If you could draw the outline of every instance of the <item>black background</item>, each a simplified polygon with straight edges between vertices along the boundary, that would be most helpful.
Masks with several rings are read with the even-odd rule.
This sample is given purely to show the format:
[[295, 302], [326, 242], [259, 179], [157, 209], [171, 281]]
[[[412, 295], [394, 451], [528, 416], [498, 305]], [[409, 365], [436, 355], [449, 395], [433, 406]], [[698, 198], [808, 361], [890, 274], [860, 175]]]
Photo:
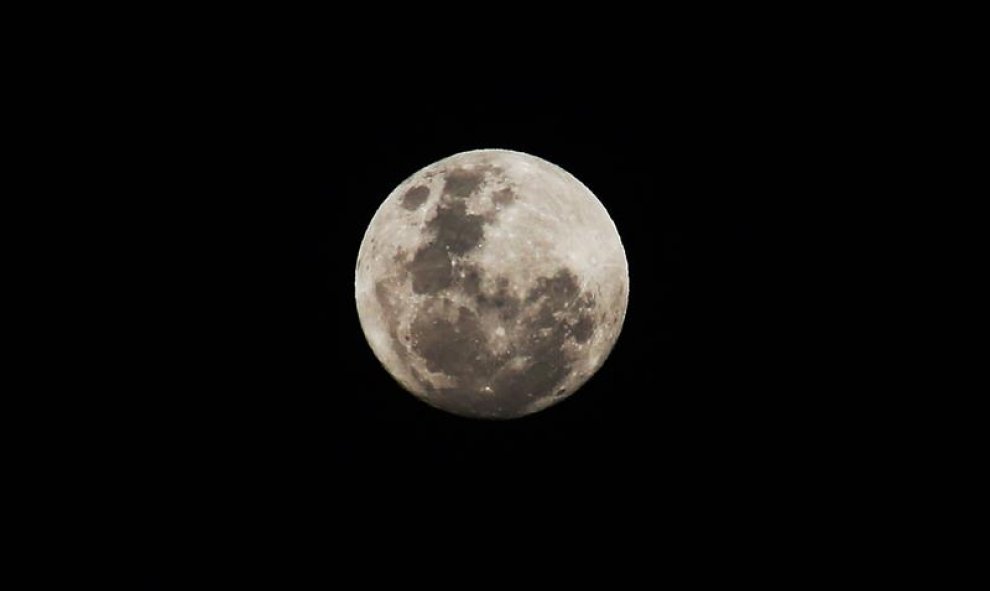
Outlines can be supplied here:
[[[174, 308], [182, 333], [164, 333], [177, 380], [163, 397], [173, 426], [189, 426], [197, 438], [243, 438], [238, 445], [259, 446], [289, 462], [317, 461], [336, 467], [429, 465], [454, 470], [490, 465], [530, 469], [614, 464], [659, 459], [686, 444], [693, 455], [757, 443], [768, 419], [762, 405], [771, 358], [763, 317], [779, 294], [770, 289], [757, 245], [779, 170], [785, 149], [757, 139], [767, 130], [751, 112], [741, 121], [730, 111], [743, 110], [736, 98], [729, 109], [713, 96], [671, 96], [657, 89], [562, 77], [507, 78], [498, 83], [420, 82], [414, 74], [396, 84], [378, 84], [341, 98], [335, 88], [296, 89], [289, 97], [263, 95], [236, 109], [244, 129], [221, 129], [239, 137], [225, 138], [202, 165], [230, 167], [230, 192], [191, 198], [163, 248], [165, 260], [174, 262]], [[494, 423], [465, 420], [433, 410], [402, 391], [378, 363], [364, 339], [356, 315], [353, 287], [356, 252], [372, 215], [394, 186], [423, 166], [455, 152], [498, 146], [539, 155], [571, 171], [596, 193], [618, 226], [629, 261], [632, 288], [623, 334], [607, 363], [578, 395], [545, 412], [521, 420]]]
[[[800, 491], [829, 487], [817, 479], [836, 440], [823, 437], [835, 400], [822, 395], [824, 375], [805, 372], [805, 344], [794, 337], [810, 312], [794, 300], [807, 286], [795, 278], [804, 261], [784, 235], [801, 235], [828, 181], [820, 163], [821, 141], [837, 118], [811, 53], [785, 51], [792, 42], [667, 29], [664, 39], [639, 29], [630, 43], [554, 38], [538, 51], [503, 36], [484, 51], [452, 52], [405, 37], [388, 46], [284, 34], [254, 50], [224, 43], [179, 58], [166, 51], [136, 60], [138, 75], [120, 106], [129, 122], [123, 145], [136, 196], [123, 225], [127, 286], [119, 301], [129, 324], [120, 359], [120, 382], [107, 407], [113, 470], [125, 484], [138, 535], [160, 549], [240, 536], [282, 540], [306, 558], [341, 540], [365, 549], [415, 547], [424, 531], [462, 531], [447, 540], [469, 540], [473, 528], [511, 534], [521, 555], [539, 540], [578, 552], [588, 527], [676, 528], [690, 545], [710, 528], [740, 522], [743, 529], [800, 501]], [[607, 208], [622, 238], [630, 268], [630, 304], [619, 342], [600, 371], [575, 395], [542, 413], [505, 423], [468, 420], [433, 409], [403, 391], [376, 360], [361, 331], [353, 299], [354, 266], [362, 236], [377, 207], [397, 184], [422, 167], [458, 151], [500, 147], [527, 152], [562, 166], [586, 184]], [[158, 560], [153, 568], [166, 573], [173, 567]], [[361, 546], [355, 536], [378, 540]]]

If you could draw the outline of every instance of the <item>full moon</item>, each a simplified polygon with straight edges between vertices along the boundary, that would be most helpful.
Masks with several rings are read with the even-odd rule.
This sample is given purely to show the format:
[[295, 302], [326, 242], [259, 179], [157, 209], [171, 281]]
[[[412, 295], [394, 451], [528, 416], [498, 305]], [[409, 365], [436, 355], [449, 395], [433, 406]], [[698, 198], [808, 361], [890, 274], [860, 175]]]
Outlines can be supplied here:
[[369, 345], [382, 365], [405, 389], [432, 406], [461, 416], [492, 419], [516, 418], [543, 410], [574, 393], [602, 366], [618, 338], [626, 312], [629, 286], [628, 266], [618, 232], [606, 210], [588, 188], [562, 168], [529, 154], [504, 150], [478, 150], [453, 155], [421, 169], [396, 187], [377, 210], [360, 245], [355, 276], [356, 303], [360, 322]]

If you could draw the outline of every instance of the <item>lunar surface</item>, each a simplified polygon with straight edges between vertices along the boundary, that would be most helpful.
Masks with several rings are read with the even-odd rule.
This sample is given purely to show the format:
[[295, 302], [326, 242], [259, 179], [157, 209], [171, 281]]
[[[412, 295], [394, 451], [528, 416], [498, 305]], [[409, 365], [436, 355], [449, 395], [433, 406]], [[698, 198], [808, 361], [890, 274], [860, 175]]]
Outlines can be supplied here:
[[600, 368], [618, 338], [627, 308], [629, 279], [625, 254], [616, 228], [605, 209], [588, 188], [564, 170], [535, 156], [506, 150], [481, 150], [455, 154], [414, 173], [387, 197], [374, 216], [361, 244], [356, 267], [356, 304], [362, 328], [375, 355], [390, 374], [410, 392], [435, 407], [469, 418], [510, 419], [540, 411], [570, 396]]

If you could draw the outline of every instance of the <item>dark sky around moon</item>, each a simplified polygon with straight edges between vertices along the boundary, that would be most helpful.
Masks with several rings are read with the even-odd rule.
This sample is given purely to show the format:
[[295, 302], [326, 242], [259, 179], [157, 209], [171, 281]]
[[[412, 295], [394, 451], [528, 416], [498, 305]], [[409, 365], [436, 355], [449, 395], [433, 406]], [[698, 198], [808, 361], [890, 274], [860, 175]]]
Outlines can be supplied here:
[[[756, 244], [770, 201], [793, 190], [779, 175], [794, 163], [776, 129], [766, 127], [766, 109], [755, 101], [724, 103], [715, 87], [680, 91], [600, 80], [522, 78], [457, 83], [431, 92], [408, 73], [394, 81], [386, 77], [358, 92], [342, 92], [339, 85], [305, 80], [234, 108], [211, 136], [220, 143], [190, 164], [208, 169], [210, 185], [162, 202], [158, 213], [176, 221], [171, 243], [161, 244], [160, 256], [178, 266], [181, 283], [162, 285], [163, 315], [189, 328], [161, 345], [176, 347], [176, 372], [163, 372], [163, 384], [140, 406], [155, 430], [180, 422], [204, 439], [229, 428], [249, 445], [265, 445], [251, 434], [258, 428], [306, 457], [317, 453], [345, 471], [369, 461], [409, 465], [466, 466], [492, 461], [518, 466], [583, 464], [611, 457], [640, 461], [669, 443], [701, 453], [764, 421], [759, 399], [749, 398], [774, 360], [761, 354], [761, 312], [783, 293], [764, 293]], [[383, 372], [363, 341], [353, 302], [354, 263], [362, 234], [380, 203], [396, 185], [424, 165], [461, 150], [501, 146], [542, 156], [570, 171], [590, 187], [609, 211], [622, 237], [630, 267], [630, 302], [624, 330], [608, 362], [578, 397], [514, 426], [463, 424], [409, 398]], [[152, 438], [146, 442], [159, 457], [172, 449]]]
[[[780, 125], [768, 125], [769, 109], [761, 98], [724, 100], [722, 84], [684, 87], [602, 79], [517, 77], [449, 79], [437, 85], [406, 71], [360, 88], [302, 77], [231, 108], [208, 135], [218, 143], [189, 161], [205, 169], [202, 186], [162, 202], [158, 214], [175, 222], [159, 254], [180, 282], [159, 281], [165, 339], [158, 346], [172, 358], [151, 393], [135, 402], [148, 426], [139, 436], [154, 462], [172, 462], [176, 453], [205, 468], [198, 446], [218, 454], [229, 438], [255, 452], [268, 469], [293, 472], [313, 463], [344, 474], [371, 465], [400, 469], [469, 470], [490, 464], [505, 470], [596, 470], [628, 464], [644, 466], [663, 457], [688, 471], [687, 457], [718, 462], [748, 445], [756, 456], [774, 452], [765, 434], [782, 400], [761, 395], [777, 368], [762, 328], [766, 310], [788, 295], [765, 288], [758, 242], [773, 201], [796, 198], [790, 169], [796, 164]], [[354, 264], [363, 233], [380, 203], [396, 185], [421, 167], [458, 151], [490, 147], [515, 149], [546, 158], [578, 176], [606, 206], [622, 238], [630, 268], [630, 301], [623, 332], [607, 363], [577, 397], [514, 425], [481, 425], [442, 415], [404, 393], [381, 368], [363, 340], [353, 300]], [[175, 427], [188, 435], [178, 444], [171, 433]], [[231, 460], [244, 469], [246, 458]]]
[[[828, 113], [810, 116], [800, 97], [812, 89], [794, 77], [795, 66], [728, 47], [665, 46], [632, 63], [615, 54], [598, 68], [574, 61], [551, 69], [558, 56], [505, 54], [455, 64], [396, 59], [390, 65], [259, 59], [190, 69], [177, 84], [163, 85], [134, 117], [134, 135], [144, 138], [127, 169], [136, 197], [127, 207], [123, 296], [133, 331], [103, 416], [115, 445], [105, 457], [119, 470], [130, 470], [150, 506], [189, 498], [189, 490], [217, 491], [226, 504], [262, 491], [304, 520], [341, 506], [398, 519], [408, 512], [470, 511], [471, 496], [482, 495], [488, 508], [543, 507], [608, 482], [608, 503], [647, 510], [676, 487], [675, 498], [717, 502], [720, 490], [781, 479], [823, 448], [809, 437], [829, 399], [804, 392], [811, 375], [800, 373], [803, 351], [778, 330], [782, 310], [792, 328], [817, 310], [794, 310], [796, 266], [768, 265], [768, 255], [791, 246], [777, 241], [779, 227], [801, 228], [809, 186], [821, 178], [804, 139], [827, 124]], [[570, 171], [593, 191], [615, 221], [629, 261], [630, 297], [623, 331], [605, 366], [576, 395], [547, 411], [509, 423], [478, 423], [436, 411], [402, 391], [365, 345], [354, 304], [354, 265], [364, 230], [388, 192], [421, 167], [453, 153], [480, 148], [507, 148], [540, 156]], [[392, 493], [373, 501], [365, 490]]]

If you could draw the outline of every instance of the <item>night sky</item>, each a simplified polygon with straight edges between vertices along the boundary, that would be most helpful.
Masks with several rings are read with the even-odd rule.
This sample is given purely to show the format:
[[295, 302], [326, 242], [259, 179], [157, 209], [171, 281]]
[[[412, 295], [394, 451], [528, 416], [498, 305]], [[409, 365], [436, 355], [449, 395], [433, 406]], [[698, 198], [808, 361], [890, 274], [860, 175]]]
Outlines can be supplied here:
[[[142, 99], [130, 104], [134, 201], [125, 225], [128, 290], [121, 303], [132, 322], [107, 416], [115, 446], [107, 466], [128, 485], [137, 531], [161, 550], [193, 542], [209, 532], [273, 532], [315, 552], [327, 541], [373, 531], [396, 546], [417, 545], [417, 532], [474, 522], [526, 532], [527, 524], [542, 523], [566, 547], [569, 528], [626, 523], [653, 531], [697, 521], [699, 529], [737, 519], [748, 520], [811, 482], [806, 468], [828, 449], [817, 437], [829, 399], [816, 390], [820, 376], [802, 371], [804, 349], [791, 337], [813, 310], [794, 305], [800, 257], [777, 257], [790, 249], [779, 230], [800, 234], [821, 173], [813, 168], [807, 139], [830, 124], [805, 98], [814, 90], [800, 74], [804, 63], [778, 51], [691, 42], [685, 34], [678, 43], [646, 41], [607, 53], [579, 50], [461, 52], [456, 59], [425, 60], [430, 51], [408, 54], [397, 47], [379, 59], [355, 45], [298, 38], [273, 49], [234, 52], [221, 48], [176, 62], [167, 52], [142, 64], [169, 77], [147, 77], [133, 92]], [[493, 422], [464, 419], [433, 409], [402, 390], [376, 360], [360, 329], [354, 301], [354, 267], [363, 233], [380, 203], [404, 178], [426, 165], [462, 150], [500, 147], [534, 154], [570, 171], [593, 191], [616, 223], [630, 266], [630, 298], [623, 332], [605, 365], [579, 392], [550, 409], [520, 420]]]

